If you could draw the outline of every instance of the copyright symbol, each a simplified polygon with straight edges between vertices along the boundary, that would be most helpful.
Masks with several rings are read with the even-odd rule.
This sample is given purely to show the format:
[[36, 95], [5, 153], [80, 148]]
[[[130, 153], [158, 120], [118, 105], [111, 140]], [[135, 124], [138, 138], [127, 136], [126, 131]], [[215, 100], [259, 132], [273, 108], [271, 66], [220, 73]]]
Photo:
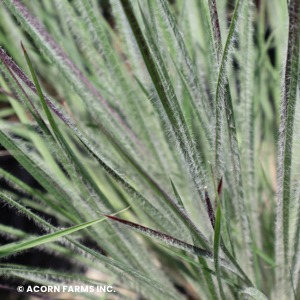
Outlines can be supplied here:
[[18, 292], [23, 292], [24, 291], [24, 287], [22, 286], [18, 286], [17, 289]]

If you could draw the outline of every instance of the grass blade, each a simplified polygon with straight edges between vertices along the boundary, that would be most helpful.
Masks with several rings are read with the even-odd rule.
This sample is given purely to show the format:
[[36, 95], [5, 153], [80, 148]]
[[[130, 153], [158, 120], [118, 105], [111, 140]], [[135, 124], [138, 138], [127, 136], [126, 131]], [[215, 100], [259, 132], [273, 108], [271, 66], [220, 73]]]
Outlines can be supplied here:
[[[105, 215], [108, 218], [114, 221], [121, 223], [130, 228], [138, 232], [168, 244], [191, 253], [209, 260], [213, 260], [213, 253], [208, 251], [184, 242], [170, 236], [143, 226], [138, 224], [134, 223], [118, 218]], [[225, 267], [239, 275], [235, 268], [225, 260], [220, 258], [220, 264]]]
[[243, 294], [249, 296], [254, 299], [257, 300], [268, 300], [268, 299], [263, 293], [256, 289], [252, 287], [250, 287], [245, 289], [241, 292], [242, 296]]
[[215, 226], [214, 231], [215, 229], [214, 240], [214, 253], [213, 251], [215, 270], [216, 270], [216, 274], [218, 281], [220, 293], [220, 295], [223, 300], [226, 299], [223, 289], [222, 285], [221, 278], [219, 263], [219, 253], [220, 245], [221, 225], [221, 214], [220, 201], [218, 201], [218, 206], [216, 214]]
[[[289, 273], [288, 270], [289, 260], [288, 256], [290, 247], [289, 224], [290, 220], [291, 176], [293, 139], [294, 119], [297, 95], [298, 91], [299, 69], [299, 55], [300, 51], [299, 47], [300, 35], [300, 9], [298, 1], [291, 1], [289, 5], [289, 31], [287, 55], [285, 70], [285, 78], [283, 96], [281, 107], [281, 120], [279, 146], [278, 171], [278, 181], [279, 191], [277, 207], [276, 250], [276, 264], [282, 265], [277, 272], [278, 290], [282, 290], [287, 289]], [[283, 246], [283, 256], [282, 253], [282, 244]]]
[[0, 247], [0, 258], [19, 252], [42, 244], [54, 241], [60, 238], [88, 227], [93, 225], [106, 219], [106, 217], [99, 219], [81, 224], [53, 233], [36, 238], [32, 240], [27, 241], [23, 241], [11, 243]]

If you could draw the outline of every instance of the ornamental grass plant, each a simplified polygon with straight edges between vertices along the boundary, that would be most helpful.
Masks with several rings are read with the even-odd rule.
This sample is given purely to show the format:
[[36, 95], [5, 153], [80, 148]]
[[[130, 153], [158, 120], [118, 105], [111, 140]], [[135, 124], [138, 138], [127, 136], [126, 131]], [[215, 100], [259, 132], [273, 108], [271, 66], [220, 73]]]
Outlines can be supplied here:
[[[221, 0], [71, 0], [1, 0], [0, 5], [0, 101], [8, 105], [0, 111], [0, 142], [5, 150], [40, 184], [40, 189], [32, 187], [19, 179], [6, 169], [0, 167], [0, 174], [13, 189], [0, 190], [1, 203], [32, 220], [42, 233], [37, 235], [0, 223], [0, 234], [10, 237], [11, 241], [0, 246], [0, 276], [7, 279], [4, 288], [16, 290], [15, 281], [24, 285], [63, 286], [113, 286], [115, 292], [106, 294], [79, 292], [72, 294], [80, 299], [226, 299], [300, 299], [300, 162], [299, 81], [300, 4], [298, 0], [283, 1]], [[63, 271], [9, 262], [9, 258], [34, 249], [71, 261], [74, 267]], [[63, 298], [63, 294], [51, 294], [52, 299]], [[103, 14], [103, 8], [108, 6], [109, 18]], [[78, 272], [78, 266], [85, 268], [86, 272]]]

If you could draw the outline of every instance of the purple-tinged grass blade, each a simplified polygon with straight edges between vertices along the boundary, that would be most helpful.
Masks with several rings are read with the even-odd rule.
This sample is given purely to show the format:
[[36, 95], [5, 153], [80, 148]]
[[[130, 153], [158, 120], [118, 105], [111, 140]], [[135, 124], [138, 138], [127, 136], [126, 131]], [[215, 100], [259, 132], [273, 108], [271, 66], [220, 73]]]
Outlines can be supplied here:
[[202, 257], [207, 258], [212, 260], [213, 256], [211, 252], [184, 242], [180, 240], [160, 232], [141, 225], [122, 219], [105, 215], [103, 215], [113, 220], [123, 224], [128, 227], [137, 231], [143, 234], [164, 242], [165, 243], [176, 247]]
[[[215, 203], [217, 203], [216, 218], [214, 214], [214, 213], [209, 196], [205, 188], [205, 195], [207, 207], [207, 209], [212, 226], [214, 230], [214, 246], [213, 250], [214, 262], [215, 270], [219, 287], [219, 291], [220, 293], [221, 299], [225, 300], [226, 299], [223, 288], [221, 280], [220, 261], [219, 253], [220, 251], [220, 247], [221, 247], [226, 255], [227, 255], [228, 252], [226, 247], [221, 236], [221, 221], [222, 215], [220, 197], [222, 189], [222, 177], [221, 179], [218, 186]], [[213, 174], [213, 170], [212, 169], [212, 174], [214, 183], [214, 187], [215, 187], [215, 183]]]
[[[105, 215], [107, 218], [122, 224], [138, 232], [167, 244], [183, 250], [203, 258], [213, 261], [213, 253], [204, 249], [198, 247], [187, 243], [173, 237], [160, 232], [138, 224], [122, 219], [115, 217]], [[233, 265], [224, 259], [220, 258], [220, 265], [226, 268], [235, 273], [241, 277], [240, 273], [237, 270]]]
[[211, 202], [207, 191], [205, 187], [205, 194], [206, 206], [208, 214], [211, 224], [214, 230], [215, 226], [215, 217]]
[[[222, 191], [223, 182], [223, 178], [222, 176], [219, 182], [217, 190], [216, 187], [215, 188], [217, 194], [219, 198], [220, 199]], [[212, 180], [213, 178], [214, 186], [215, 186], [215, 178], [213, 169], [212, 165], [210, 165]], [[214, 203], [214, 208], [216, 211], [217, 207], [217, 198], [216, 196]]]
[[4, 90], [0, 87], [0, 93], [4, 94], [8, 96], [17, 100], [19, 99], [15, 96], [15, 95], [8, 92]]

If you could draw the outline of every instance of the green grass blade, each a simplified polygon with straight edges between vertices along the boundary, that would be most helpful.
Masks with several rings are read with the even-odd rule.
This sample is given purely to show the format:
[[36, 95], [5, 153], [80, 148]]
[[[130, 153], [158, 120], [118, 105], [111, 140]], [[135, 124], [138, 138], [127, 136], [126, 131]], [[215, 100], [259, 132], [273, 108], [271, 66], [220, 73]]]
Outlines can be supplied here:
[[256, 253], [264, 260], [273, 267], [277, 266], [276, 265], [274, 260], [267, 255], [262, 251], [258, 249], [256, 249]]
[[254, 299], [257, 300], [268, 300], [268, 299], [263, 293], [256, 289], [252, 287], [251, 287], [244, 289], [241, 293], [241, 295], [245, 295], [249, 296]]
[[105, 218], [101, 218], [93, 221], [88, 222], [78, 225], [50, 234], [42, 236], [38, 238], [32, 239], [34, 240], [16, 242], [5, 245], [0, 247], [0, 256], [1, 258], [21, 251], [37, 246], [38, 246], [45, 243], [54, 241], [60, 238], [85, 228], [93, 225], [106, 219], [106, 216]]
[[220, 245], [221, 225], [221, 214], [220, 201], [219, 201], [217, 210], [216, 214], [214, 240], [214, 250], [213, 254], [214, 258], [214, 262], [216, 274], [218, 281], [220, 293], [220, 295], [223, 300], [226, 299], [223, 289], [221, 279], [220, 269], [219, 262], [219, 253]]
[[171, 178], [170, 179], [170, 180], [174, 193], [179, 205], [182, 206], [183, 210], [184, 209], [184, 205], [182, 200], [176, 188], [176, 187], [173, 182]]
[[27, 94], [18, 81], [12, 72], [9, 67], [6, 63], [4, 58], [2, 54], [2, 52], [0, 52], [0, 55], [1, 59], [12, 77], [15, 81], [22, 92], [25, 96], [25, 99], [28, 101], [25, 102], [26, 106], [29, 110], [32, 115], [37, 122], [40, 128], [44, 130], [43, 131], [49, 134], [50, 136], [50, 133], [47, 127], [33, 103], [31, 99], [29, 98]]
[[300, 35], [300, 9], [298, 1], [291, 1], [289, 7], [289, 31], [287, 55], [285, 69], [285, 80], [283, 90], [283, 95], [281, 107], [281, 120], [279, 146], [278, 169], [278, 181], [279, 191], [277, 208], [276, 249], [276, 263], [281, 266], [278, 270], [277, 274], [278, 286], [278, 290], [284, 291], [284, 287], [287, 289], [289, 273], [287, 267], [289, 263], [290, 236], [289, 235], [290, 211], [291, 201], [291, 177], [292, 159], [294, 120], [298, 89], [299, 71], [299, 55], [300, 51], [299, 47]]
[[[73, 226], [64, 230], [58, 231], [36, 238], [32, 238], [29, 240], [23, 240], [7, 244], [0, 247], [0, 257], [4, 257], [24, 250], [37, 246], [41, 245], [48, 242], [51, 242], [60, 238], [88, 227], [103, 221], [108, 217], [104, 217], [99, 219]], [[36, 220], [40, 221], [40, 223], [53, 229], [58, 230], [47, 222], [38, 217], [25, 208], [18, 204], [14, 201], [5, 195], [6, 194], [1, 193], [0, 195], [3, 199], [9, 203], [14, 205], [23, 212], [29, 215]], [[127, 208], [114, 214], [118, 214], [127, 210]]]

